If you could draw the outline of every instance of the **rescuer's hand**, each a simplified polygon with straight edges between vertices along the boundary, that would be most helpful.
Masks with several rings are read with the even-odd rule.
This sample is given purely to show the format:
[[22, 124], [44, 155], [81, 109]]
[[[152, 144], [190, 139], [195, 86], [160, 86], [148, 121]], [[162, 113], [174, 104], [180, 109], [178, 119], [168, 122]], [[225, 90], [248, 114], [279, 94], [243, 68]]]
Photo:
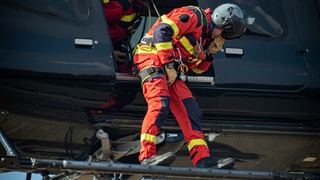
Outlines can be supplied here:
[[126, 62], [126, 53], [125, 53], [118, 51], [113, 51], [114, 57], [114, 58], [116, 61], [117, 62], [122, 63]]
[[224, 43], [225, 39], [220, 35], [221, 36], [216, 37], [210, 44], [208, 48], [208, 51], [210, 54], [214, 54], [221, 50], [222, 47]]
[[167, 77], [167, 82], [168, 86], [172, 85], [174, 81], [175, 81], [177, 77], [177, 73], [175, 69], [171, 68], [173, 69], [165, 69]]
[[167, 82], [168, 86], [172, 85], [174, 81], [175, 81], [177, 77], [177, 73], [175, 69], [174, 68], [174, 64], [175, 63], [172, 62], [168, 63], [164, 65], [166, 74], [167, 76]]

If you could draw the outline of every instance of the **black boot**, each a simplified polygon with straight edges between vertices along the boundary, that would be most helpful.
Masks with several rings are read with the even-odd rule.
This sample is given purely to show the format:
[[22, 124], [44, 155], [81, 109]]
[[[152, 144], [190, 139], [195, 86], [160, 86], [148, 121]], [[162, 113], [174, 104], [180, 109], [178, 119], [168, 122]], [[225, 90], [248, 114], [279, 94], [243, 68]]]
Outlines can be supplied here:
[[174, 162], [175, 158], [175, 154], [172, 152], [168, 152], [162, 155], [153, 156], [149, 158], [145, 159], [144, 159], [140, 162], [142, 166], [143, 165], [157, 165], [168, 166], [172, 164]]
[[230, 158], [220, 159], [216, 159], [210, 156], [210, 157], [203, 158], [198, 161], [197, 163], [197, 167], [202, 168], [207, 168], [224, 169], [232, 169], [235, 164], [235, 163], [234, 159]]

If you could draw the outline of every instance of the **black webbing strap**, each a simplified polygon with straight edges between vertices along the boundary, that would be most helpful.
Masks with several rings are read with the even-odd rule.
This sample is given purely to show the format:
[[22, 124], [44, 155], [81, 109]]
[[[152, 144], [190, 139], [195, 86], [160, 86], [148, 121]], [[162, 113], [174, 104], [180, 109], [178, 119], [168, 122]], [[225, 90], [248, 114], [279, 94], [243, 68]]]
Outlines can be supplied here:
[[200, 7], [194, 6], [186, 6], [190, 9], [195, 9], [201, 14], [201, 18], [202, 32], [202, 40], [204, 40], [206, 36], [206, 29], [208, 24], [206, 16], [202, 9], [198, 8]]
[[143, 84], [147, 79], [153, 75], [158, 74], [156, 73], [164, 74], [164, 72], [162, 68], [152, 67], [148, 67], [144, 69], [143, 69], [139, 72], [139, 76], [141, 80], [141, 84]]

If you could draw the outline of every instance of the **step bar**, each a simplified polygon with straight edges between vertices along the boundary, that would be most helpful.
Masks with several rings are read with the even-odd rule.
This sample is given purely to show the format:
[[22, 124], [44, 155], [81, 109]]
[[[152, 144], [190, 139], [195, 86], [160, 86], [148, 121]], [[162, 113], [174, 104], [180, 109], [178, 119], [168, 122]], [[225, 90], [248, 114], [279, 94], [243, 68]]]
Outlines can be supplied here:
[[[202, 76], [181, 76], [180, 78], [184, 81], [186, 81], [186, 78], [189, 83], [204, 83], [208, 84], [215, 85], [215, 81], [214, 77]], [[139, 79], [136, 75], [129, 73], [116, 73], [116, 80], [121, 81], [139, 81]]]
[[69, 173], [73, 171], [79, 173], [79, 172], [102, 173], [113, 174], [115, 173], [125, 175], [140, 175], [144, 177], [162, 178], [203, 179], [227, 178], [236, 179], [268, 179], [320, 179], [319, 175], [308, 174], [280, 173], [265, 171], [250, 171], [236, 170], [214, 169], [205, 168], [187, 167], [153, 166], [149, 166], [134, 164], [113, 163], [103, 162], [89, 162], [85, 161], [63, 160], [35, 159], [37, 158], [21, 158], [17, 159], [9, 158], [2, 158], [2, 162], [0, 162], [0, 170], [4, 171], [4, 165], [9, 165], [12, 172], [16, 167], [18, 171], [35, 172], [39, 172], [39, 170], [45, 170], [51, 172], [57, 172], [57, 171]]

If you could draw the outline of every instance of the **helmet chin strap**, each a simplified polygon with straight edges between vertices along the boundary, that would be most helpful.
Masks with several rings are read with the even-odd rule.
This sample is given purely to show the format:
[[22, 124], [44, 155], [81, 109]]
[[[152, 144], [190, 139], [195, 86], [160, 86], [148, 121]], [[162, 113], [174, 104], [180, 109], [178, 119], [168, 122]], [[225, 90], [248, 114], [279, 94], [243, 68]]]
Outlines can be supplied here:
[[[209, 30], [209, 34], [212, 35], [213, 29], [214, 29], [214, 25], [213, 20], [210, 24]], [[211, 38], [212, 38], [213, 37], [211, 37]]]

